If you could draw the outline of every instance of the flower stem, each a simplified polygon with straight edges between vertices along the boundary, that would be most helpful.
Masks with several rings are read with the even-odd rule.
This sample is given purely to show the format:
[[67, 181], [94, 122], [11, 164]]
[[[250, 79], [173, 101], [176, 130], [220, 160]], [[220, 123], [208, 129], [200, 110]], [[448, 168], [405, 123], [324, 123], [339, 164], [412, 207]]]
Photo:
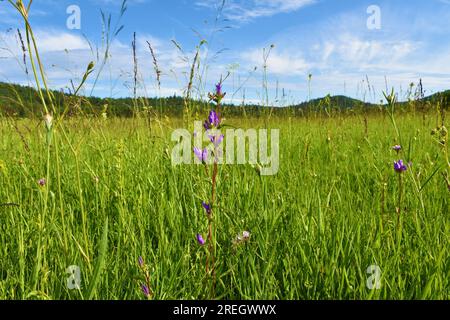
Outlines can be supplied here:
[[[211, 298], [215, 298], [215, 287], [216, 283], [215, 264], [215, 250], [216, 246], [215, 246], [213, 233], [214, 232], [213, 210], [216, 194], [216, 187], [218, 171], [218, 148], [219, 147], [215, 146], [214, 151], [214, 159], [212, 177], [212, 181], [211, 206], [211, 210], [210, 214], [208, 218], [208, 246], [210, 261], [207, 258], [206, 270], [207, 274], [212, 276]], [[217, 105], [217, 112], [219, 112], [220, 106], [220, 102]], [[211, 262], [211, 265], [208, 263]]]
[[402, 173], [398, 174], [399, 178], [399, 187], [398, 204], [397, 212], [398, 218], [398, 225], [400, 226], [401, 209], [402, 205], [403, 193], [403, 184]]
[[[211, 264], [209, 267], [209, 260], [207, 260], [206, 272], [212, 276], [212, 280], [211, 295], [212, 299], [215, 295], [215, 246], [213, 240], [213, 231], [214, 227], [213, 222], [214, 224], [213, 217], [213, 211], [212, 209], [208, 219], [208, 244], [209, 256], [211, 260]], [[218, 171], [218, 167], [217, 160], [215, 160], [213, 165], [212, 184], [211, 206], [213, 207], [215, 199], [216, 188], [216, 184]], [[214, 151], [217, 152], [217, 147]]]

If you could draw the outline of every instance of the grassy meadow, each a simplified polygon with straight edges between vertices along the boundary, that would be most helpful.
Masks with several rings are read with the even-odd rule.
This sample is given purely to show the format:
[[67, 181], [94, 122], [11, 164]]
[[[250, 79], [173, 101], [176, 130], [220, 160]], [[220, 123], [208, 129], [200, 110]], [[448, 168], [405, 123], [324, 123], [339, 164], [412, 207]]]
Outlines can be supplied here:
[[[116, 23], [102, 11], [101, 45], [90, 46], [94, 59], [59, 92], [53, 91], [42, 56], [29, 19], [31, 2], [7, 0], [24, 24], [17, 36], [21, 56], [16, 59], [24, 67], [30, 88], [9, 83], [0, 85], [0, 299], [74, 300], [257, 299], [450, 299], [449, 231], [450, 167], [446, 112], [450, 99], [450, 92], [435, 95], [435, 100], [425, 96], [422, 83], [410, 85], [407, 100], [392, 91], [377, 105], [341, 96], [311, 100], [311, 73], [308, 77], [308, 101], [298, 106], [273, 104], [267, 62], [273, 45], [263, 50], [261, 105], [233, 106], [225, 104], [236, 86], [243, 88], [248, 79], [236, 84], [232, 73], [222, 75], [212, 94], [207, 73], [214, 58], [206, 59], [209, 42], [203, 38], [193, 50], [184, 51], [176, 41], [172, 40], [187, 70], [182, 72], [182, 97], [162, 97], [161, 76], [165, 77], [151, 44], [147, 42], [157, 96], [152, 100], [139, 94], [139, 88], [145, 87], [137, 55], [136, 32], [132, 39], [133, 71], [128, 70], [130, 97], [122, 99], [93, 97], [94, 89], [110, 66], [111, 48], [115, 38], [125, 27], [119, 21], [128, 8], [123, 0]], [[275, 175], [263, 176], [258, 165], [205, 164], [173, 165], [171, 156], [176, 142], [171, 139], [175, 129], [184, 128], [195, 137], [194, 120], [205, 121], [207, 129], [222, 129], [224, 124], [234, 128], [279, 130], [279, 171]], [[201, 159], [218, 155], [217, 145], [211, 150], [192, 149], [188, 150]], [[211, 138], [211, 146], [224, 138], [217, 134]], [[366, 74], [369, 95], [375, 90]]]
[[[0, 299], [146, 299], [140, 287], [145, 280], [137, 259], [142, 256], [147, 269], [153, 299], [449, 299], [449, 190], [445, 178], [448, 148], [436, 142], [430, 131], [436, 127], [437, 115], [430, 113], [426, 118], [412, 113], [396, 117], [398, 134], [388, 116], [372, 115], [367, 119], [367, 134], [362, 116], [270, 118], [243, 117], [226, 119], [226, 123], [242, 128], [280, 128], [280, 167], [277, 176], [262, 176], [250, 165], [219, 165], [214, 218], [216, 249], [214, 296], [210, 296], [211, 279], [205, 272], [206, 246], [199, 246], [195, 235], [208, 227], [201, 201], [209, 197], [212, 182], [206, 176], [202, 165], [172, 166], [170, 133], [176, 128], [192, 128], [193, 123], [174, 118], [152, 119], [137, 117], [130, 119], [111, 118], [69, 119], [54, 122], [50, 145], [43, 121], [2, 118], [0, 124]], [[80, 266], [82, 287], [78, 290], [68, 290], [66, 269], [72, 265]], [[380, 289], [370, 290], [367, 285], [368, 266], [377, 265], [381, 269]], [[400, 159], [410, 163], [399, 188], [399, 174], [394, 171], [393, 162]], [[250, 240], [237, 245], [232, 241], [243, 230], [250, 231]], [[404, 149], [398, 154], [391, 147], [400, 142]]]

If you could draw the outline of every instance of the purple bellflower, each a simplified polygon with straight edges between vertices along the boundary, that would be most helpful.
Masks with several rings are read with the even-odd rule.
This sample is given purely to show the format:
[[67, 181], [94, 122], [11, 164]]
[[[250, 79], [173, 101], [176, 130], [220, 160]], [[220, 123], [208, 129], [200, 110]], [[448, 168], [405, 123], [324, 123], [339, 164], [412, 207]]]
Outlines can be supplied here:
[[146, 297], [149, 297], [150, 296], [150, 292], [149, 288], [145, 285], [142, 285], [141, 287], [142, 291]]
[[224, 138], [224, 137], [223, 133], [222, 135], [211, 135], [209, 136], [211, 143], [213, 143], [216, 148], [221, 144]]
[[215, 87], [215, 92], [213, 93], [209, 93], [208, 95], [211, 101], [213, 101], [217, 104], [219, 105], [224, 97], [225, 97], [226, 93], [222, 92], [222, 83], [218, 83]]
[[199, 243], [199, 245], [203, 246], [205, 244], [205, 240], [203, 238], [201, 234], [197, 234], [196, 238], [198, 243]]
[[219, 115], [215, 110], [211, 110], [209, 114], [208, 119], [204, 121], [204, 126], [205, 130], [209, 130], [213, 128], [218, 128], [220, 124], [221, 120]]
[[209, 149], [205, 148], [202, 150], [196, 147], [194, 147], [194, 153], [197, 158], [203, 163], [206, 163], [208, 158], [208, 150]]
[[394, 169], [397, 173], [401, 173], [407, 170], [407, 166], [403, 163], [403, 160], [398, 160], [400, 161], [394, 162]]
[[202, 205], [206, 212], [208, 216], [211, 214], [211, 210], [212, 210], [210, 205], [204, 202], [202, 202]]

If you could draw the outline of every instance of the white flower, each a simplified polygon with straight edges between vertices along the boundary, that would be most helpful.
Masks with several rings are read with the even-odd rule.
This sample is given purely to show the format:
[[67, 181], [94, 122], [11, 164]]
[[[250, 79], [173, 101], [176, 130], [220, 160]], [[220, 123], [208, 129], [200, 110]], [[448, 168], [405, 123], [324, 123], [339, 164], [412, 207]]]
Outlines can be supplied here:
[[45, 125], [48, 131], [50, 131], [52, 127], [52, 125], [53, 117], [49, 114], [47, 113], [44, 117], [44, 119]]
[[243, 232], [237, 235], [233, 241], [234, 244], [237, 245], [241, 243], [249, 240], [250, 236], [250, 232], [247, 231], [243, 231]]

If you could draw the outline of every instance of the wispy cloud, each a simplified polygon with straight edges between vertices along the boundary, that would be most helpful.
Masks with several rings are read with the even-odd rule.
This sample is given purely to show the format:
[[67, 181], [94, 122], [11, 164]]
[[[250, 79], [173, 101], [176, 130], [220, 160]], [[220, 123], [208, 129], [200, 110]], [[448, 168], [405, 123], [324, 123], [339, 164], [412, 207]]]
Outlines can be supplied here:
[[[304, 58], [299, 52], [281, 51], [276, 48], [271, 51], [267, 58], [266, 64], [268, 72], [274, 75], [281, 76], [290, 75], [295, 76], [302, 75], [308, 72], [312, 66]], [[253, 50], [248, 50], [240, 56], [245, 65], [251, 64], [249, 65], [259, 66], [264, 63], [263, 50], [259, 49], [251, 49]]]
[[[254, 101], [260, 96], [263, 59], [263, 47], [275, 43], [267, 61], [267, 72], [269, 76], [269, 88], [275, 97], [277, 88], [289, 90], [300, 101], [308, 96], [308, 73], [313, 74], [312, 97], [318, 97], [328, 93], [354, 95], [367, 75], [379, 95], [385, 88], [385, 79], [398, 90], [422, 78], [426, 89], [433, 91], [447, 89], [450, 82], [450, 66], [447, 61], [450, 54], [450, 29], [445, 26], [450, 17], [450, 11], [444, 10], [449, 0], [433, 0], [434, 5], [440, 5], [441, 11], [417, 1], [420, 7], [401, 5], [385, 0], [379, 0], [382, 11], [382, 30], [367, 30], [366, 4], [360, 4], [352, 8], [335, 6], [341, 10], [331, 10], [328, 5], [331, 1], [325, 6], [312, 6], [308, 8], [314, 14], [306, 19], [298, 19], [296, 15], [286, 15], [281, 19], [258, 19], [297, 11], [301, 14], [306, 6], [325, 1], [309, 0], [227, 0], [223, 15], [237, 25], [252, 21], [240, 30], [232, 30], [219, 38], [230, 48], [213, 61], [211, 57], [216, 47], [215, 43], [202, 48], [200, 62], [205, 63], [206, 52], [210, 49], [207, 72], [202, 77], [203, 81], [212, 82], [232, 69], [232, 74], [227, 81], [229, 98], [246, 95], [246, 99]], [[162, 70], [162, 94], [181, 93], [186, 86], [195, 46], [185, 34], [160, 31], [170, 29], [170, 22], [152, 29], [146, 24], [132, 24], [139, 20], [131, 16], [126, 29], [112, 44], [110, 62], [100, 78], [95, 95], [127, 95], [132, 80], [133, 62], [130, 44], [133, 30], [137, 30], [137, 52], [140, 76], [148, 85], [147, 90], [153, 95], [154, 74], [151, 56], [146, 41], [150, 41], [156, 53], [159, 66]], [[36, 31], [38, 43], [52, 88], [66, 87], [70, 78], [77, 80], [83, 74], [89, 61], [97, 59], [79, 33], [66, 30], [61, 26], [38, 24]], [[13, 27], [10, 32], [0, 33], [0, 81], [4, 79], [24, 83], [24, 77], [20, 66], [22, 55], [16, 33], [16, 26], [8, 23], [7, 27]], [[180, 19], [191, 14], [204, 14], [203, 10], [192, 10], [192, 5], [185, 0], [173, 17]], [[190, 59], [183, 59], [183, 54], [176, 50], [170, 39], [176, 35], [186, 50]], [[223, 0], [193, 0], [197, 5], [211, 9], [221, 4]], [[88, 0], [92, 4], [119, 6], [122, 0]], [[5, 25], [5, 20], [16, 16], [8, 11], [0, 11], [0, 26]], [[16, 63], [10, 57], [11, 53], [1, 47], [15, 48]], [[135, 4], [145, 2], [157, 5], [155, 0], [133, 0]], [[101, 46], [101, 39], [90, 34], [91, 41]], [[49, 6], [57, 0], [42, 0]], [[143, 10], [130, 10], [129, 14], [136, 14]], [[266, 32], [260, 33], [259, 25]], [[2, 37], [8, 44], [1, 43]], [[237, 92], [234, 96], [230, 87]]]
[[[85, 50], [89, 49], [89, 45], [85, 39], [78, 35], [64, 31], [53, 29], [55, 30], [49, 30], [37, 29], [35, 32], [36, 40], [40, 53], [55, 52], [62, 52], [67, 50], [71, 51], [78, 50]], [[3, 48], [7, 48], [11, 51], [17, 54], [20, 53], [20, 45], [18, 41], [16, 30], [12, 30], [8, 32], [0, 32], [0, 39], [3, 45]], [[22, 30], [22, 35], [25, 35], [25, 30]]]
[[[50, 87], [54, 89], [66, 88], [70, 87], [70, 80], [78, 83], [89, 62], [96, 60], [95, 53], [92, 52], [86, 39], [78, 35], [55, 29], [51, 30], [36, 29], [35, 32], [42, 61], [45, 67], [47, 77]], [[137, 93], [145, 95], [154, 95], [158, 93], [165, 95], [182, 94], [182, 86], [176, 81], [175, 77], [183, 77], [183, 72], [189, 68], [188, 62], [181, 59], [177, 50], [169, 40], [163, 40], [148, 34], [141, 34], [137, 39], [137, 58], [139, 65], [139, 72], [140, 86]], [[132, 85], [133, 73], [133, 61], [131, 45], [115, 39], [111, 45], [107, 67], [100, 76], [98, 84], [95, 89], [94, 95], [105, 96], [124, 96], [129, 95], [128, 88]], [[31, 79], [26, 77], [22, 65], [22, 53], [16, 30], [0, 32], [0, 58], [2, 58], [2, 67], [0, 71], [0, 81], [9, 81], [22, 84], [32, 83]], [[163, 86], [159, 92], [154, 91], [154, 75], [152, 61], [147, 41], [151, 42], [162, 70]], [[89, 95], [92, 77], [87, 81], [85, 93]], [[27, 64], [31, 65], [28, 57]], [[93, 43], [95, 49], [97, 44]], [[99, 48], [101, 57], [101, 48]]]
[[351, 67], [354, 69], [364, 70], [371, 66], [384, 66], [385, 70], [390, 66], [398, 63], [412, 54], [420, 47], [421, 43], [410, 40], [392, 40], [386, 39], [384, 40], [364, 39], [350, 33], [346, 33], [331, 39], [326, 39], [314, 49], [319, 52], [323, 53], [322, 59], [323, 65], [327, 65], [336, 67], [335, 63], [339, 63], [340, 66]]
[[[122, 4], [123, 0], [91, 0], [94, 4], [107, 5], [115, 5], [119, 6]], [[147, 2], [150, 0], [127, 0], [127, 4], [142, 4]]]
[[[248, 22], [257, 18], [264, 17], [268, 17], [283, 13], [287, 13], [296, 11], [308, 5], [315, 3], [317, 0], [231, 0], [225, 1], [225, 5], [223, 11], [225, 17], [230, 20], [244, 22]], [[203, 7], [210, 8], [222, 3], [222, 1], [214, 0], [197, 0], [196, 5]]]
[[[410, 13], [399, 20], [397, 13], [384, 10], [382, 30], [376, 32], [366, 29], [366, 17], [364, 9], [347, 11], [322, 20], [300, 24], [285, 30], [280, 30], [258, 45], [253, 45], [240, 56], [243, 65], [250, 64], [261, 66], [263, 62], [262, 51], [253, 49], [274, 43], [276, 49], [268, 58], [267, 71], [273, 84], [287, 90], [291, 90], [298, 97], [307, 97], [307, 78], [309, 73], [313, 74], [312, 90], [313, 96], [322, 96], [328, 93], [335, 94], [344, 94], [363, 99], [364, 90], [367, 90], [366, 75], [375, 89], [376, 94], [369, 98], [378, 102], [386, 85], [395, 87], [399, 92], [406, 89], [411, 82], [417, 83], [421, 77], [428, 93], [446, 89], [450, 80], [450, 66], [445, 62], [450, 54], [450, 46], [447, 41], [436, 41], [438, 35], [440, 39], [448, 39], [449, 35], [448, 29], [439, 28], [438, 33], [431, 21], [440, 20], [427, 14], [423, 17]], [[260, 86], [260, 81], [249, 82], [249, 86]], [[439, 17], [445, 16], [445, 13], [439, 13]], [[306, 33], [305, 30], [314, 30]]]

